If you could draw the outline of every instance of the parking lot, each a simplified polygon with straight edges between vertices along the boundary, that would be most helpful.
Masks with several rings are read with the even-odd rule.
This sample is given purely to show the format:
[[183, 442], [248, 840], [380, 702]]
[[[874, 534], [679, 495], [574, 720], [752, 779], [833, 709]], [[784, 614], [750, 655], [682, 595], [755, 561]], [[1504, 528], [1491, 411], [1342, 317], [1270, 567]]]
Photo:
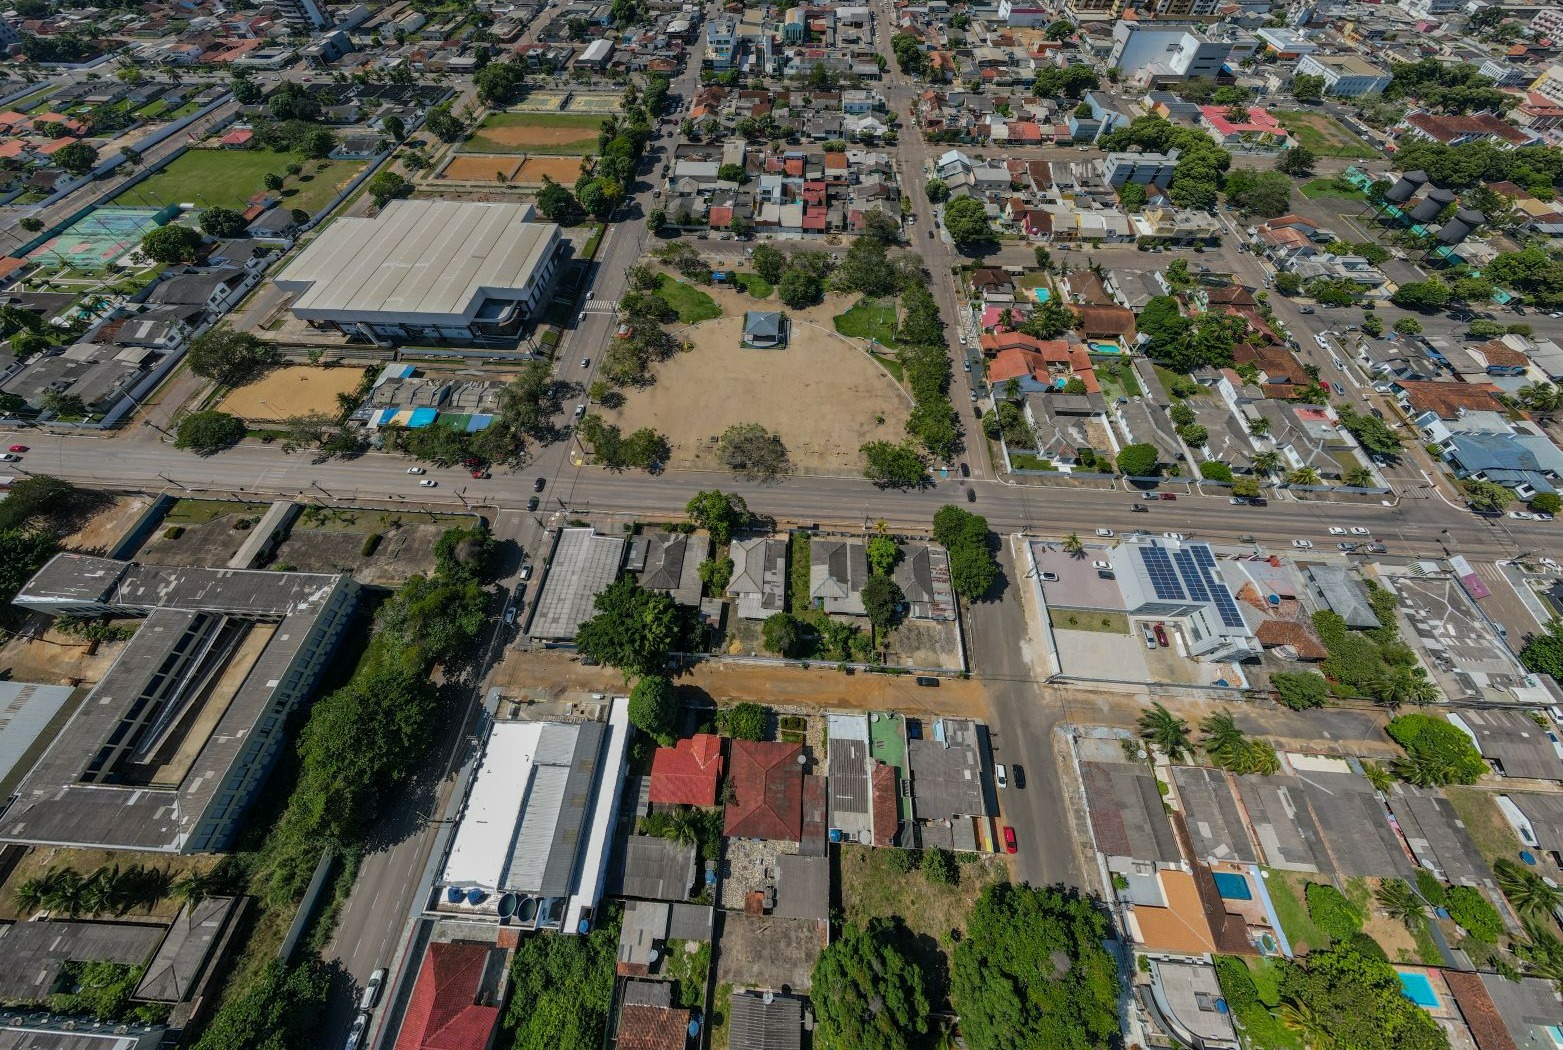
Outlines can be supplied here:
[[1488, 689], [1502, 692], [1523, 684], [1524, 674], [1494, 630], [1467, 597], [1459, 582], [1451, 577], [1424, 577], [1398, 576], [1386, 580], [1399, 597], [1422, 651], [1447, 692], [1471, 699], [1483, 699]]

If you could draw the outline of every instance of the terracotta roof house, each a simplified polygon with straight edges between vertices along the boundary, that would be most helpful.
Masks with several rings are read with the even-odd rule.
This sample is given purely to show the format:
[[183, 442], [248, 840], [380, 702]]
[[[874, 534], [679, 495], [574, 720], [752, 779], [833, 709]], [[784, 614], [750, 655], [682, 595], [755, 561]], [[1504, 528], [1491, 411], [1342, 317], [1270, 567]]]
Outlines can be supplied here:
[[723, 764], [720, 736], [703, 733], [690, 738], [679, 740], [675, 746], [658, 748], [653, 757], [649, 794], [649, 801], [653, 803], [704, 806], [715, 806]]
[[480, 1004], [476, 1001], [482, 989], [491, 947], [469, 942], [434, 942], [426, 951], [395, 1045], [395, 1050], [486, 1050], [500, 1014], [497, 1006]]
[[726, 806], [723, 833], [726, 837], [800, 841], [803, 829], [803, 796], [802, 746], [798, 744], [734, 740], [729, 758], [729, 776], [735, 792], [735, 800]]
[[616, 1050], [683, 1050], [687, 1043], [690, 1013], [687, 1009], [634, 1004], [626, 1004], [621, 1011]]
[[1504, 411], [1503, 405], [1496, 398], [1497, 388], [1490, 384], [1471, 384], [1455, 381], [1402, 381], [1394, 384], [1394, 388], [1403, 407], [1414, 417], [1430, 411], [1441, 419], [1457, 419], [1462, 411]]
[[1118, 305], [1086, 305], [1073, 308], [1079, 319], [1078, 330], [1088, 338], [1103, 337], [1133, 339], [1136, 333], [1134, 312]]
[[1470, 115], [1438, 115], [1416, 111], [1406, 116], [1404, 122], [1415, 136], [1447, 145], [1458, 145], [1481, 140], [1502, 142], [1512, 146], [1525, 145], [1530, 139], [1527, 135], [1498, 117], [1485, 113]]

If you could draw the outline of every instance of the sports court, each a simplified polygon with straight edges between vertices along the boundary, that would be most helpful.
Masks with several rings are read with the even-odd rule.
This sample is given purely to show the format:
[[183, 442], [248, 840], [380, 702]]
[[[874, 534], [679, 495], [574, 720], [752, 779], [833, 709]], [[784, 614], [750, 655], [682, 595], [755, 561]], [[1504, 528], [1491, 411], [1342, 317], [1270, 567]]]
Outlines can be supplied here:
[[599, 115], [578, 113], [498, 112], [486, 117], [468, 140], [464, 149], [471, 152], [505, 154], [544, 154], [574, 156], [586, 156], [596, 152], [598, 137], [603, 118]]
[[49, 261], [78, 270], [100, 270], [139, 245], [143, 236], [149, 231], [168, 222], [179, 213], [176, 205], [162, 208], [109, 206], [93, 209], [75, 221], [71, 226], [30, 253], [29, 258], [40, 261]]

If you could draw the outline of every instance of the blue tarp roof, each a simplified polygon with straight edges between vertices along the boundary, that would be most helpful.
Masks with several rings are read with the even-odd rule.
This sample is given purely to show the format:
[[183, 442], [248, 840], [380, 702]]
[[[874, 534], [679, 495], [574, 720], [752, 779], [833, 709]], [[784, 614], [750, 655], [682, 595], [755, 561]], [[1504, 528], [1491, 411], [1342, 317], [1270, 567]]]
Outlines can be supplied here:
[[410, 428], [426, 427], [434, 423], [439, 414], [437, 409], [430, 407], [418, 407], [411, 412], [407, 425]]

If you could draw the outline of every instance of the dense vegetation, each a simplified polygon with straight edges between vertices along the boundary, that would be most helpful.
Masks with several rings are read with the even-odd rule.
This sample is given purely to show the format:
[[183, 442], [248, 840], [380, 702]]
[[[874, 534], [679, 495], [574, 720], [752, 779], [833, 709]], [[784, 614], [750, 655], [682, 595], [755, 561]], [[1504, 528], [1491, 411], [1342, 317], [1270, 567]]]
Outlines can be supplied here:
[[578, 650], [624, 672], [626, 676], [654, 675], [661, 671], [680, 640], [684, 622], [676, 603], [665, 593], [645, 589], [629, 576], [623, 576], [595, 598], [596, 615], [581, 624], [575, 637]]
[[1181, 152], [1168, 191], [1169, 196], [1178, 206], [1207, 209], [1216, 204], [1223, 177], [1231, 162], [1230, 156], [1199, 129], [1175, 125], [1157, 116], [1146, 116], [1101, 137], [1098, 142], [1099, 148], [1111, 151], [1124, 151], [1136, 147], [1149, 152], [1165, 153], [1172, 148]]
[[956, 593], [967, 600], [978, 600], [985, 596], [997, 578], [998, 567], [993, 548], [995, 542], [985, 517], [968, 512], [953, 504], [946, 504], [933, 516], [932, 539], [948, 550], [950, 558], [951, 584]]
[[1474, 783], [1488, 771], [1486, 764], [1468, 736], [1443, 718], [1418, 713], [1401, 716], [1391, 720], [1385, 730], [1406, 752], [1406, 757], [1396, 765], [1396, 772], [1404, 779], [1419, 786], [1436, 786]]
[[929, 1005], [926, 974], [905, 946], [906, 930], [898, 919], [873, 918], [864, 929], [849, 923], [820, 955], [813, 970], [811, 997], [817, 1012], [815, 1043], [818, 1050], [911, 1050], [928, 1028]]
[[1037, 888], [1003, 883], [986, 888], [971, 912], [967, 935], [955, 948], [952, 969], [952, 998], [960, 1015], [962, 1036], [971, 1050], [1093, 1050], [1112, 1046], [1118, 1035], [1117, 966], [1102, 945], [1110, 935], [1107, 917], [1096, 902], [1058, 888]]
[[613, 1005], [615, 965], [622, 915], [615, 906], [599, 913], [600, 924], [586, 936], [561, 936], [538, 932], [522, 938], [512, 958], [510, 1004], [502, 1022], [512, 1050], [598, 1050], [602, 1046]]

